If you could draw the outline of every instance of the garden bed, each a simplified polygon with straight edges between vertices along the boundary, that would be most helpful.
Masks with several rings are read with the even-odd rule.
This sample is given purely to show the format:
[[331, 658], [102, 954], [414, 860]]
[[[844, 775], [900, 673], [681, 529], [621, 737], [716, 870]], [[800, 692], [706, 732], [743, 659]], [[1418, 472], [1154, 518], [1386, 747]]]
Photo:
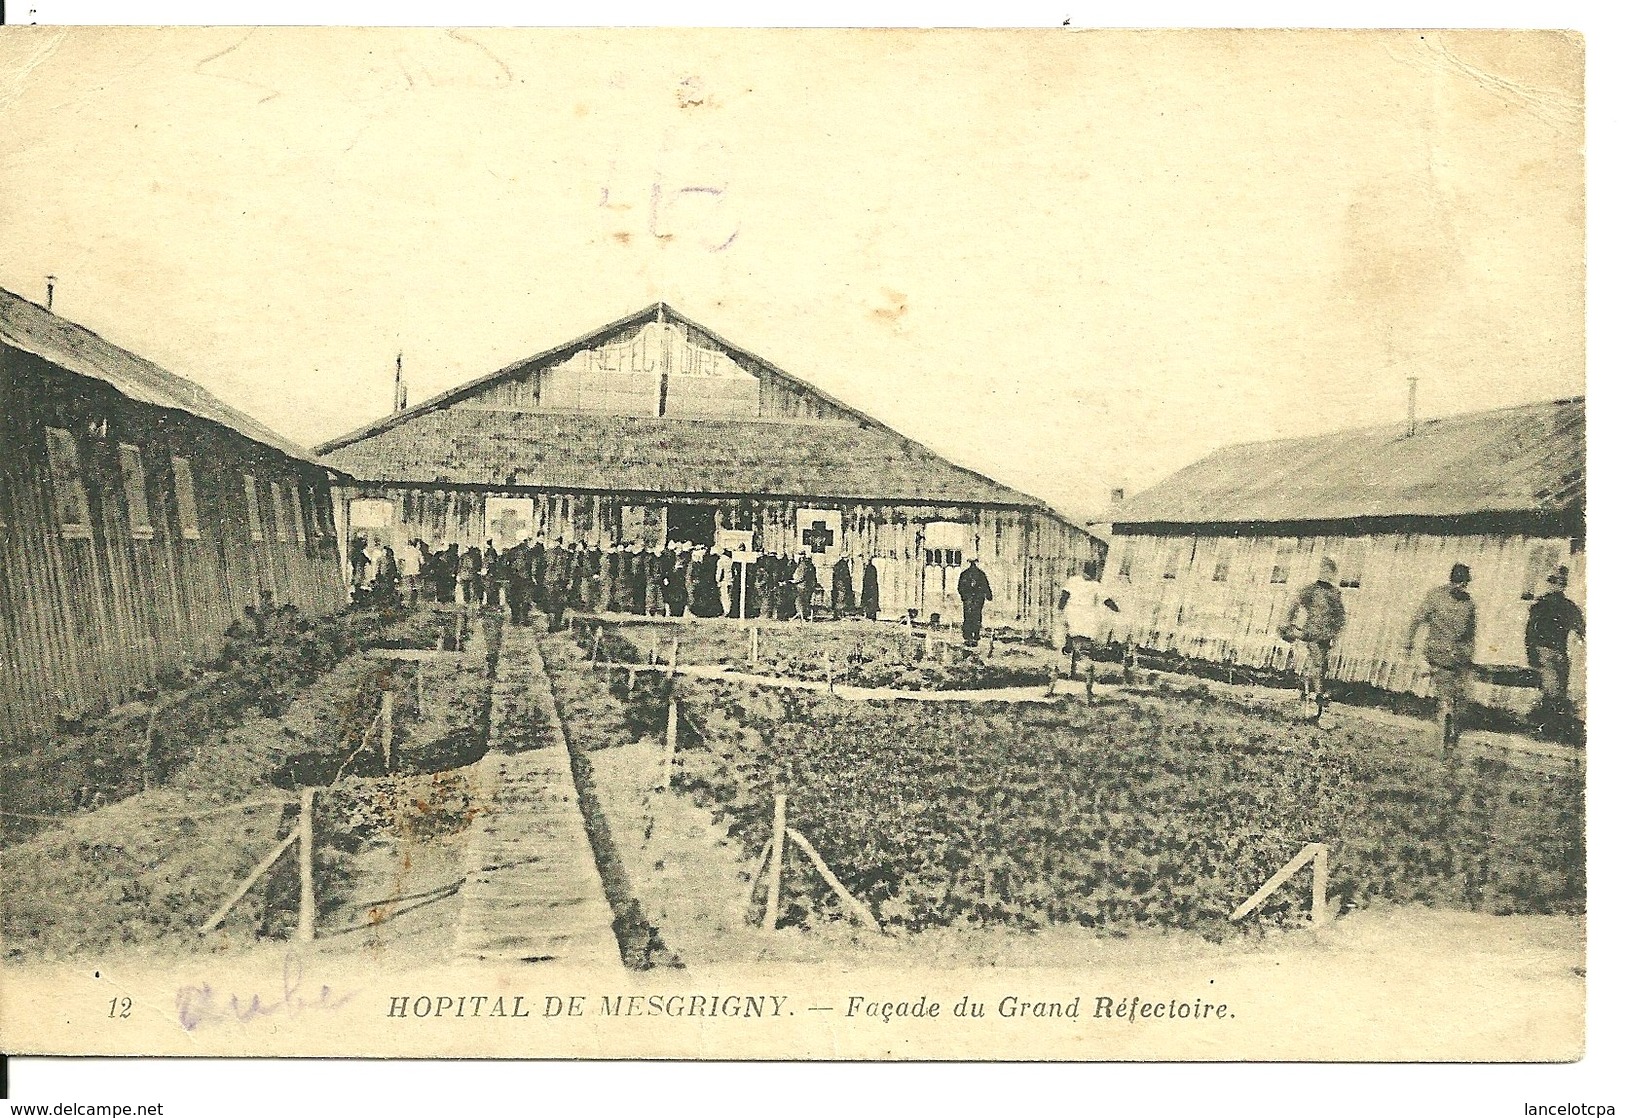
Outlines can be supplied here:
[[[747, 850], [759, 850], [769, 835], [773, 792], [789, 796], [790, 823], [809, 837], [840, 878], [891, 927], [913, 929], [947, 925], [1078, 925], [1116, 933], [1135, 927], [1185, 928], [1218, 938], [1235, 930], [1227, 914], [1308, 841], [1327, 842], [1333, 853], [1331, 891], [1345, 908], [1382, 902], [1431, 904], [1491, 913], [1576, 913], [1584, 910], [1583, 780], [1578, 776], [1528, 773], [1487, 758], [1447, 763], [1428, 755], [1422, 735], [1355, 725], [1320, 732], [1179, 699], [1136, 698], [1113, 704], [989, 709], [973, 704], [851, 704], [816, 695], [705, 681], [683, 688], [697, 731], [684, 746], [676, 787], [712, 807]], [[797, 859], [785, 880], [785, 921], [839, 911], [804, 859]], [[1296, 924], [1308, 910], [1306, 873], [1279, 891], [1245, 927]]]
[[[0, 930], [8, 959], [59, 958], [112, 947], [223, 950], [290, 933], [297, 908], [297, 874], [288, 855], [239, 903], [218, 931], [203, 939], [196, 932], [249, 869], [296, 824], [295, 783], [333, 783], [317, 796], [315, 860], [319, 924], [349, 905], [356, 857], [368, 844], [451, 833], [467, 827], [475, 809], [461, 768], [483, 754], [489, 701], [487, 665], [470, 656], [450, 656], [406, 662], [359, 656], [357, 640], [342, 658], [315, 671], [302, 686], [288, 673], [270, 704], [237, 709], [235, 724], [221, 727], [169, 764], [165, 783], [53, 823], [36, 820], [41, 831], [0, 851], [0, 869], [9, 885], [0, 906]], [[363, 746], [361, 737], [374, 724], [386, 680], [395, 691], [392, 776], [363, 779], [383, 769], [376, 727]], [[401, 642], [435, 627], [431, 616], [364, 619], [350, 616], [372, 636]], [[226, 706], [208, 706], [209, 717], [225, 719]], [[187, 738], [175, 732], [165, 750]]]
[[[680, 718], [673, 790], [710, 811], [727, 843], [727, 873], [748, 880], [770, 832], [773, 794], [788, 796], [790, 824], [808, 837], [838, 876], [887, 927], [941, 947], [941, 935], [1021, 934], [1043, 928], [1092, 935], [1181, 930], [1215, 939], [1298, 926], [1308, 918], [1310, 875], [1301, 872], [1251, 917], [1232, 925], [1227, 915], [1309, 841], [1329, 844], [1333, 912], [1418, 904], [1485, 914], [1574, 915], [1585, 910], [1583, 777], [1577, 772], [1530, 772], [1487, 757], [1441, 759], [1428, 727], [1350, 722], [1323, 730], [1199, 694], [1120, 693], [1092, 707], [1073, 697], [1048, 704], [849, 702], [808, 691], [679, 677]], [[661, 673], [588, 672], [583, 653], [560, 641], [547, 654], [567, 732], [586, 758], [605, 750], [623, 773], [661, 764], [668, 682]], [[845, 925], [847, 916], [799, 851], [791, 851], [779, 923], [812, 929]], [[763, 888], [751, 899], [736, 887], [731, 902], [739, 926], [761, 917]], [[663, 859], [704, 855], [668, 841], [655, 844]], [[600, 655], [624, 637], [608, 632], [600, 640]]]
[[833, 682], [858, 687], [921, 691], [997, 689], [1047, 684], [1054, 654], [1020, 645], [1001, 646], [993, 655], [963, 647], [953, 635], [891, 625], [863, 627], [812, 624], [796, 625], [771, 624], [759, 626], [756, 659], [751, 659], [750, 628], [736, 623], [616, 624], [584, 622], [575, 629], [577, 642], [589, 650], [596, 636], [600, 659], [615, 662], [669, 662], [674, 639], [680, 663], [727, 666], [755, 674], [817, 682], [833, 677]]
[[5, 816], [0, 817], [0, 842], [15, 842], [50, 826], [49, 818], [114, 803], [138, 792], [168, 783], [234, 728], [258, 717], [276, 717], [288, 710], [292, 697], [356, 651], [377, 647], [433, 648], [439, 631], [438, 619], [427, 613], [354, 611], [312, 620], [284, 615], [263, 635], [235, 633], [210, 667], [187, 673], [173, 673], [145, 701], [128, 704], [96, 718], [65, 724], [40, 748], [4, 761]]

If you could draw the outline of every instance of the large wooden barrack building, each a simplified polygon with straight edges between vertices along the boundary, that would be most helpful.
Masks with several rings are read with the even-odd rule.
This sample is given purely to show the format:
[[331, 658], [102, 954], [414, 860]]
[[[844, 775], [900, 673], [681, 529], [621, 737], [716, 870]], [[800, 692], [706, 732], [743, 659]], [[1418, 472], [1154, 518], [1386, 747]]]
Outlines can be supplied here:
[[162, 672], [207, 660], [221, 650], [227, 627], [264, 591], [311, 614], [345, 605], [327, 471], [302, 450], [196, 385], [13, 293], [0, 289], [0, 740], [17, 749], [47, 733], [59, 715], [78, 716], [121, 702], [152, 686]]
[[[1522, 711], [1536, 698], [1525, 664], [1524, 629], [1530, 603], [1559, 565], [1569, 568], [1569, 595], [1583, 604], [1585, 591], [1585, 399], [1573, 398], [1405, 424], [1230, 447], [1217, 451], [1115, 509], [1106, 580], [1126, 606], [1117, 636], [1202, 661], [1287, 669], [1294, 650], [1277, 635], [1301, 587], [1314, 580], [1322, 556], [1336, 561], [1349, 623], [1331, 651], [1334, 677], [1396, 692], [1430, 693], [1423, 663], [1403, 652], [1410, 622], [1424, 592], [1444, 582], [1453, 563], [1469, 564], [1478, 617], [1476, 698], [1488, 705]], [[1577, 647], [1571, 690], [1584, 700], [1584, 648]]]
[[316, 448], [325, 463], [356, 480], [340, 494], [343, 527], [401, 539], [420, 536], [432, 546], [506, 544], [524, 535], [604, 543], [640, 541], [656, 548], [673, 539], [711, 545], [728, 533], [747, 533], [754, 551], [811, 552], [827, 588], [830, 568], [842, 553], [877, 557], [883, 615], [958, 618], [957, 577], [971, 556], [978, 556], [994, 590], [987, 621], [1033, 631], [1048, 627], [1059, 585], [1071, 570], [1103, 553], [1103, 544], [1032, 497], [957, 465], [721, 337], [661, 303], [399, 412]]

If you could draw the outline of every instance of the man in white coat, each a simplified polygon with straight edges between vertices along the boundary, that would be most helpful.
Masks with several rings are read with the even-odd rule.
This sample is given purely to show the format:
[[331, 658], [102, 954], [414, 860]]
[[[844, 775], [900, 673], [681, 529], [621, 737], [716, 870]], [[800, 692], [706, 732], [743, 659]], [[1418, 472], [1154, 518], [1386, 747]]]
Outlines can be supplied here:
[[1061, 619], [1058, 629], [1060, 650], [1069, 656], [1068, 678], [1075, 678], [1079, 656], [1092, 658], [1092, 653], [1104, 644], [1118, 605], [1107, 594], [1100, 576], [1100, 565], [1090, 562], [1072, 575], [1063, 586], [1058, 602]]

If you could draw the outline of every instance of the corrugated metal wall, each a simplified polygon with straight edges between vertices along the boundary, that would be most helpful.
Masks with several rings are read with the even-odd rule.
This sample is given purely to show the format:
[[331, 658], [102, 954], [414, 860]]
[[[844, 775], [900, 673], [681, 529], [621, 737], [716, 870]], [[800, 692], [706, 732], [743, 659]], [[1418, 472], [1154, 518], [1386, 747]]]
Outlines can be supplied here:
[[[0, 643], [0, 735], [12, 749], [48, 730], [58, 712], [100, 709], [152, 686], [160, 671], [210, 659], [223, 646], [225, 629], [263, 589], [311, 614], [340, 609], [345, 602], [325, 472], [193, 417], [134, 403], [103, 385], [56, 369], [32, 356], [0, 346]], [[89, 531], [74, 539], [60, 525], [43, 433], [47, 426], [69, 431], [78, 455], [89, 507]], [[120, 445], [139, 448], [152, 536], [133, 529]], [[198, 539], [183, 538], [173, 457], [188, 461], [196, 492]], [[251, 540], [243, 472], [256, 478], [264, 541]], [[301, 523], [295, 526], [289, 486], [296, 486]], [[271, 487], [280, 485], [285, 514], [279, 518]]]
[[622, 538], [630, 543], [639, 533], [627, 525], [656, 525], [666, 504], [707, 505], [717, 510], [718, 527], [753, 530], [762, 550], [793, 554], [802, 546], [797, 534], [797, 509], [823, 509], [838, 513], [841, 522], [832, 549], [817, 557], [826, 589], [829, 569], [844, 550], [850, 556], [875, 555], [881, 576], [882, 614], [897, 614], [909, 607], [957, 621], [960, 611], [955, 586], [960, 568], [926, 567], [922, 551], [926, 524], [945, 521], [963, 524], [964, 556], [979, 554], [995, 596], [984, 615], [988, 623], [1047, 633], [1060, 587], [1069, 573], [1103, 552], [1105, 544], [1050, 514], [1020, 509], [862, 504], [821, 500], [660, 500], [647, 496], [581, 493], [569, 494], [531, 490], [430, 490], [377, 485], [336, 490], [342, 524], [349, 499], [384, 499], [394, 507], [394, 536], [399, 540], [420, 536], [437, 549], [450, 543], [482, 545], [487, 537], [484, 503], [488, 497], [530, 496], [535, 500], [536, 534], [543, 539], [585, 540], [602, 546]]
[[[1125, 611], [1116, 636], [1130, 635], [1138, 644], [1214, 662], [1287, 669], [1290, 649], [1277, 636], [1301, 587], [1315, 580], [1322, 556], [1338, 562], [1342, 580], [1358, 574], [1360, 586], [1342, 588], [1349, 624], [1332, 651], [1335, 678], [1369, 683], [1386, 690], [1429, 694], [1418, 659], [1402, 654], [1410, 622], [1426, 591], [1446, 582], [1452, 563], [1465, 562], [1473, 571], [1471, 590], [1479, 612], [1478, 663], [1494, 666], [1525, 666], [1523, 635], [1530, 602], [1523, 595], [1544, 593], [1546, 576], [1560, 563], [1571, 568], [1569, 595], [1584, 606], [1586, 553], [1568, 539], [1529, 536], [1396, 533], [1364, 536], [1214, 536], [1123, 534], [1112, 538], [1105, 578]], [[1513, 710], [1528, 707], [1534, 696], [1528, 689], [1483, 684], [1478, 697], [1493, 705]], [[1578, 646], [1571, 690], [1584, 700], [1584, 645]], [[1222, 581], [1214, 578], [1222, 560], [1226, 568]]]

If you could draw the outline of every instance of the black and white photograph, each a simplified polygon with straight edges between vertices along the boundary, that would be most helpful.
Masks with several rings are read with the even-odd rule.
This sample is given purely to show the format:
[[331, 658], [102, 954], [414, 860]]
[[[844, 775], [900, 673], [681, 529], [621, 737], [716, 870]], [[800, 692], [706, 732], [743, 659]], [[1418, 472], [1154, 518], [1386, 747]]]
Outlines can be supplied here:
[[1, 27], [0, 54], [0, 1051], [33, 1055], [859, 1060], [1569, 1063], [1586, 1057], [1588, 720], [1585, 42], [1572, 31], [189, 27]]

